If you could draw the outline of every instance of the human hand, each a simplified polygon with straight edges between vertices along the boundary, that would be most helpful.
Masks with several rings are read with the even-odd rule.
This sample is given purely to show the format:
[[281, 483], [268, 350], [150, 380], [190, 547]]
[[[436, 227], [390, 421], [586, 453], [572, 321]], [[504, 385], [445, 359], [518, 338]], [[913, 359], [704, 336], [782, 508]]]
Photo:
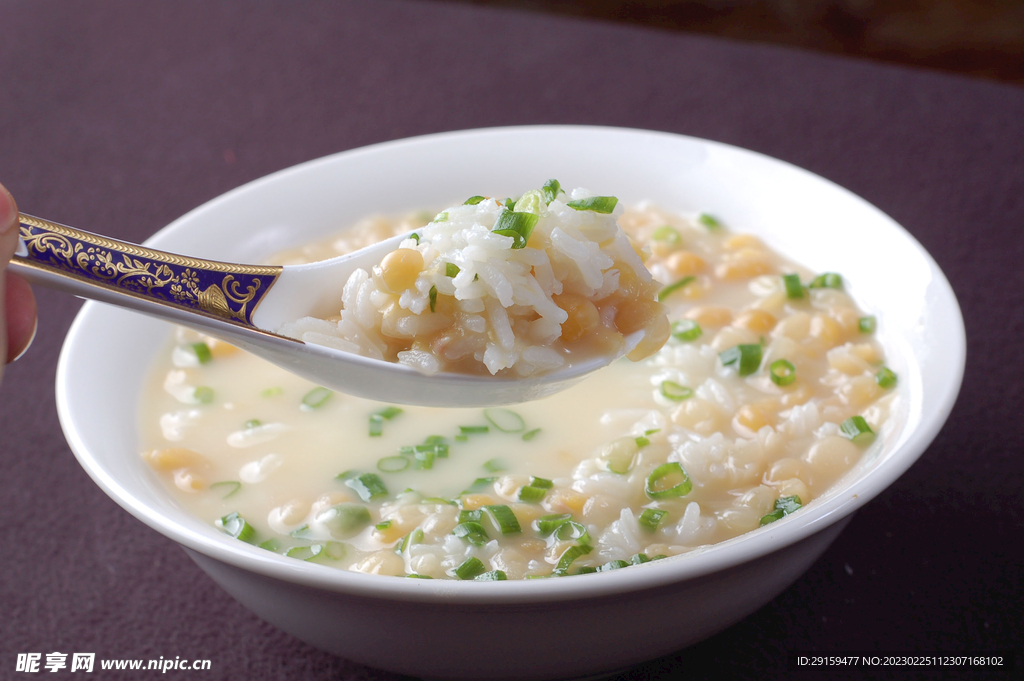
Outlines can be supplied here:
[[3, 185], [0, 185], [0, 377], [2, 377], [4, 365], [15, 360], [23, 354], [31, 343], [35, 333], [37, 320], [35, 299], [28, 283], [19, 276], [7, 272], [7, 266], [18, 244], [18, 209], [13, 198]]

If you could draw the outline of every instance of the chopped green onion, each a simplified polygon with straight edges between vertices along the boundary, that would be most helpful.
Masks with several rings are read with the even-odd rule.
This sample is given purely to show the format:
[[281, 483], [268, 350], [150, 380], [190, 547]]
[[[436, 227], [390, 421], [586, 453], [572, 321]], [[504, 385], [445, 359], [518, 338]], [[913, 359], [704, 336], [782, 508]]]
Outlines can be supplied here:
[[473, 578], [476, 581], [503, 581], [508, 579], [506, 573], [501, 570], [495, 570], [483, 573]]
[[383, 482], [379, 476], [373, 473], [367, 473], [345, 480], [345, 485], [357, 493], [364, 502], [368, 502], [379, 497], [386, 496], [388, 492]]
[[488, 505], [483, 507], [488, 513], [494, 521], [503, 535], [513, 534], [521, 532], [521, 527], [513, 511], [506, 505]]
[[418, 246], [420, 239], [421, 238], [419, 234], [415, 232], [414, 232], [410, 234], [409, 238], [415, 240]]
[[436, 223], [439, 222], [443, 222], [447, 221], [449, 216], [447, 212], [441, 212], [436, 215], [432, 221]]
[[596, 573], [598, 568], [589, 566], [582, 566], [577, 569], [576, 574], [579, 575]]
[[597, 568], [597, 572], [603, 572], [618, 569], [624, 568], [630, 566], [629, 562], [619, 559], [621, 560], [614, 560], [604, 564]]
[[248, 543], [252, 543], [256, 536], [256, 531], [249, 523], [236, 512], [235, 512], [220, 518], [223, 531], [232, 537]]
[[794, 365], [786, 359], [780, 359], [771, 363], [769, 370], [770, 377], [773, 383], [781, 387], [787, 386], [793, 383], [796, 377], [796, 370]]
[[662, 302], [674, 293], [687, 285], [697, 278], [693, 276], [687, 276], [663, 288], [657, 295], [657, 301]]
[[210, 484], [210, 489], [212, 490], [216, 488], [222, 487], [226, 489], [230, 488], [230, 490], [220, 498], [225, 499], [230, 497], [239, 491], [241, 487], [241, 483], [237, 481], [223, 481]]
[[569, 201], [567, 205], [572, 208], [578, 211], [590, 211], [603, 214], [608, 214], [612, 213], [616, 206], [618, 201], [617, 197], [597, 196], [587, 198]]
[[716, 230], [722, 228], [722, 223], [717, 219], [711, 215], [706, 213], [701, 213], [698, 217], [698, 222], [710, 230]]
[[390, 406], [369, 415], [369, 436], [376, 437], [382, 436], [383, 432], [383, 421], [390, 420], [403, 413], [402, 409], [394, 406]]
[[317, 518], [329, 531], [332, 537], [339, 539], [347, 539], [357, 534], [367, 525], [371, 522], [371, 516], [369, 510], [361, 504], [349, 503], [342, 503], [334, 506], [319, 514]]
[[514, 207], [516, 202], [514, 199], [510, 198], [506, 198], [504, 203], [506, 208], [510, 211], [514, 210]]
[[459, 426], [460, 433], [465, 435], [470, 434], [481, 434], [489, 432], [489, 426]]
[[529, 485], [534, 487], [546, 489], [551, 489], [553, 486], [553, 481], [535, 476], [531, 476]]
[[213, 402], [214, 398], [214, 393], [213, 389], [207, 386], [199, 386], [194, 389], [193, 396], [196, 401], [201, 404], [208, 404]]
[[461, 270], [458, 266], [453, 263], [445, 263], [445, 273], [447, 277], [453, 278], [458, 275]]
[[489, 487], [492, 487], [493, 483], [499, 478], [495, 477], [481, 477], [483, 478], [478, 478], [465, 490], [460, 494], [471, 494], [483, 491]]
[[209, 347], [204, 341], [191, 344], [189, 346], [195, 355], [200, 364], [206, 364], [212, 360], [212, 355]]
[[436, 450], [432, 449], [424, 449], [422, 450], [417, 447], [414, 452], [414, 459], [416, 462], [416, 470], [429, 470], [433, 468], [433, 464], [436, 457]]
[[571, 540], [575, 540], [578, 545], [591, 546], [593, 542], [585, 526], [575, 521], [569, 520], [564, 522], [556, 529], [555, 534], [558, 540], [566, 541]]
[[660, 390], [661, 395], [667, 399], [674, 401], [682, 401], [693, 396], [693, 390], [674, 381], [666, 380], [661, 383]]
[[469, 198], [465, 201], [463, 205], [476, 205], [487, 199], [485, 197], [477, 195]]
[[555, 531], [563, 524], [567, 521], [571, 520], [572, 514], [552, 514], [543, 516], [534, 521], [534, 527], [544, 537], [551, 535]]
[[678, 231], [673, 227], [669, 225], [664, 225], [654, 230], [651, 237], [655, 241], [663, 242], [669, 245], [675, 246], [682, 243], [682, 238]]
[[463, 434], [459, 434], [459, 435], [454, 436], [454, 440], [458, 442], [468, 442], [469, 438], [468, 436]]
[[393, 406], [389, 406], [377, 412], [384, 420], [390, 420], [403, 413], [403, 409]]
[[391, 456], [380, 459], [377, 464], [377, 468], [383, 472], [392, 473], [403, 471], [409, 467], [409, 462], [408, 458], [401, 456]]
[[762, 357], [762, 346], [759, 344], [739, 344], [718, 354], [723, 366], [729, 366], [736, 365], [738, 376], [746, 376], [756, 372], [759, 369]]
[[879, 386], [884, 389], [888, 389], [896, 385], [898, 379], [896, 373], [887, 367], [883, 366], [875, 375], [876, 381]]
[[452, 532], [452, 534], [462, 539], [475, 546], [482, 546], [488, 542], [489, 538], [483, 525], [478, 522], [467, 521], [457, 525]]
[[637, 565], [649, 562], [652, 560], [646, 554], [642, 553], [638, 553], [631, 557], [630, 561], [629, 561], [631, 565]]
[[876, 317], [872, 316], [867, 316], [858, 318], [858, 329], [860, 333], [870, 334], [875, 332], [877, 324]]
[[290, 536], [300, 539], [309, 539], [313, 538], [313, 534], [308, 524], [306, 524], [290, 532]]
[[559, 575], [565, 575], [572, 563], [578, 558], [591, 552], [592, 547], [588, 545], [575, 544], [571, 546], [563, 553], [558, 562], [552, 574]]
[[811, 281], [808, 287], [812, 289], [824, 288], [843, 289], [843, 284], [842, 279], [840, 275], [835, 273], [823, 273]]
[[501, 408], [489, 408], [483, 410], [484, 417], [496, 428], [500, 431], [508, 433], [525, 431], [525, 422], [519, 414], [510, 410]]
[[794, 496], [783, 497], [776, 500], [773, 511], [761, 518], [760, 525], [763, 526], [780, 519], [786, 515], [790, 514], [801, 508], [802, 504], [799, 496], [793, 495]]
[[246, 430], [250, 430], [258, 427], [262, 425], [262, 422], [258, 419], [250, 419], [244, 423], [243, 428]]
[[[677, 462], [670, 462], [657, 467], [647, 478], [645, 489], [646, 494], [652, 499], [665, 499], [686, 496], [692, 489], [692, 483], [682, 466]], [[674, 481], [679, 481], [669, 487], [664, 486]], [[669, 482], [663, 482], [667, 477]]]
[[258, 544], [258, 547], [269, 551], [276, 552], [280, 549], [280, 542], [275, 538], [270, 538]]
[[534, 228], [540, 217], [536, 214], [524, 212], [515, 212], [511, 210], [506, 210], [501, 212], [492, 230], [496, 234], [512, 237], [514, 241], [511, 249], [521, 249], [525, 247]]
[[435, 312], [438, 293], [435, 285], [431, 287], [428, 294], [429, 300], [429, 304], [431, 312]]
[[394, 548], [395, 552], [403, 555], [409, 547], [415, 544], [422, 542], [423, 536], [423, 530], [418, 528], [406, 535]]
[[634, 438], [623, 437], [606, 444], [602, 448], [599, 458], [608, 471], [618, 474], [623, 475], [629, 472], [639, 448], [638, 442]]
[[875, 435], [863, 417], [858, 415], [849, 418], [842, 422], [840, 429], [841, 433], [855, 444], [863, 446], [869, 443], [874, 439]]
[[431, 576], [427, 575], [418, 574], [414, 573], [411, 573], [406, 575], [407, 578], [424, 579], [433, 579]]
[[273, 397], [279, 395], [283, 393], [283, 389], [280, 387], [272, 387], [266, 389], [262, 391], [261, 396], [265, 398]]
[[639, 436], [634, 439], [638, 448], [642, 448], [650, 444], [650, 440], [645, 436]]
[[495, 458], [487, 461], [483, 464], [483, 468], [489, 472], [499, 472], [505, 470], [506, 468], [505, 464], [499, 459]]
[[324, 547], [320, 544], [314, 544], [307, 546], [296, 546], [289, 549], [285, 554], [289, 557], [296, 558], [300, 560], [308, 561], [316, 557], [322, 552]]
[[458, 506], [459, 504], [457, 501], [449, 499], [438, 497], [431, 497], [422, 499], [420, 503], [424, 504], [447, 505], [454, 506]]
[[472, 579], [487, 571], [484, 565], [477, 557], [470, 557], [450, 573], [459, 579], [464, 580]]
[[658, 526], [667, 513], [664, 509], [645, 508], [639, 516], [638, 521], [642, 528], [647, 531], [652, 533], [657, 530]]
[[787, 298], [792, 299], [800, 299], [804, 297], [804, 288], [801, 283], [799, 274], [787, 274], [782, 276], [787, 294]]
[[542, 213], [544, 205], [546, 205], [543, 193], [538, 190], [532, 190], [525, 193], [517, 200], [514, 210], [516, 212], [533, 214], [538, 216]]
[[529, 441], [533, 439], [541, 432], [541, 428], [536, 428], [524, 433], [522, 436], [522, 440]]
[[462, 523], [471, 522], [480, 523], [483, 516], [483, 511], [478, 509], [474, 510], [464, 509], [460, 511], [458, 518], [458, 523]]
[[671, 333], [672, 337], [679, 341], [688, 342], [694, 341], [702, 335], [702, 329], [696, 321], [688, 319], [674, 321], [671, 326]]
[[375, 524], [375, 529], [382, 531], [390, 528], [393, 523], [392, 519], [388, 519]]
[[541, 191], [542, 191], [546, 204], [550, 204], [559, 194], [565, 192], [561, 188], [559, 181], [555, 179], [549, 179], [543, 186]]
[[527, 485], [522, 487], [519, 491], [518, 500], [529, 503], [538, 503], [546, 494], [548, 489]]
[[305, 394], [301, 401], [302, 405], [310, 409], [315, 409], [324, 405], [333, 394], [332, 390], [322, 387], [316, 387]]

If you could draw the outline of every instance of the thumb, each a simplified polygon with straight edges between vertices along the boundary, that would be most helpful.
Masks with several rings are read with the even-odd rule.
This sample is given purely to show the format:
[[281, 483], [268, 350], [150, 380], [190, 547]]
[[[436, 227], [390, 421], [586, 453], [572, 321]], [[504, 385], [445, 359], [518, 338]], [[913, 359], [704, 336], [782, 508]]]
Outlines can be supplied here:
[[0, 185], [0, 377], [2, 377], [3, 369], [7, 355], [7, 345], [6, 312], [4, 303], [6, 296], [5, 286], [7, 266], [17, 246], [18, 240], [17, 218], [18, 210], [15, 201], [6, 188]]

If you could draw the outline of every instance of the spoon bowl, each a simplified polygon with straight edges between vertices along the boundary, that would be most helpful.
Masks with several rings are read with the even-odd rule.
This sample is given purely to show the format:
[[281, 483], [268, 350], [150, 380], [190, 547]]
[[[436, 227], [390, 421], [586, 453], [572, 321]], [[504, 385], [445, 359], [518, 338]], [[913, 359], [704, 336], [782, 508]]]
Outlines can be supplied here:
[[591, 357], [542, 375], [518, 378], [440, 372], [429, 376], [401, 364], [379, 360], [297, 340], [275, 333], [284, 323], [307, 316], [336, 313], [344, 284], [356, 269], [371, 269], [408, 236], [396, 236], [352, 253], [316, 263], [290, 266], [241, 265], [181, 256], [108, 238], [28, 215], [20, 214], [20, 242], [10, 267], [31, 282], [178, 323], [237, 346], [320, 385], [352, 395], [385, 402], [443, 407], [497, 406], [539, 399], [567, 388], [623, 355], [643, 338], [643, 330], [628, 336], [620, 354]]

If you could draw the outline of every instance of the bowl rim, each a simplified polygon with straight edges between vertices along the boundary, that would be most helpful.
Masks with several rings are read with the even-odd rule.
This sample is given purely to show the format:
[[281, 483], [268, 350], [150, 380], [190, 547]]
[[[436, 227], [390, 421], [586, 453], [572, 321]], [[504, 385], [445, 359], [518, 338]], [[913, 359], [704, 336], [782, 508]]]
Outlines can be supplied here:
[[901, 226], [871, 203], [825, 178], [787, 162], [733, 145], [674, 133], [607, 126], [545, 125], [496, 127], [444, 132], [388, 141], [331, 154], [276, 171], [235, 188], [196, 207], [157, 232], [144, 243], [153, 246], [204, 213], [286, 176], [324, 165], [412, 145], [444, 143], [452, 139], [547, 134], [635, 135], [648, 141], [684, 140], [731, 154], [749, 155], [785, 166], [816, 181], [823, 182], [859, 203], [905, 237], [926, 263], [951, 316], [952, 331], [944, 340], [946, 354], [952, 359], [939, 390], [929, 396], [935, 408], [921, 414], [917, 426], [890, 457], [874, 466], [870, 474], [855, 480], [844, 491], [807, 508], [807, 512], [789, 516], [769, 526], [665, 560], [647, 563], [626, 571], [611, 571], [583, 579], [543, 579], [480, 583], [445, 580], [400, 579], [357, 573], [282, 557], [242, 542], [201, 534], [152, 509], [145, 500], [127, 490], [88, 448], [75, 424], [74, 411], [68, 393], [73, 354], [85, 333], [84, 325], [100, 304], [88, 301], [76, 315], [62, 347], [56, 373], [56, 402], [59, 419], [70, 447], [84, 469], [106, 494], [143, 523], [187, 548], [237, 568], [306, 587], [355, 596], [422, 603], [471, 604], [522, 604], [617, 596], [701, 577], [765, 556], [800, 541], [851, 514], [891, 484], [917, 460], [940, 431], [955, 402], [962, 382], [966, 359], [966, 335], [961, 312], [951, 285], [929, 253]]

